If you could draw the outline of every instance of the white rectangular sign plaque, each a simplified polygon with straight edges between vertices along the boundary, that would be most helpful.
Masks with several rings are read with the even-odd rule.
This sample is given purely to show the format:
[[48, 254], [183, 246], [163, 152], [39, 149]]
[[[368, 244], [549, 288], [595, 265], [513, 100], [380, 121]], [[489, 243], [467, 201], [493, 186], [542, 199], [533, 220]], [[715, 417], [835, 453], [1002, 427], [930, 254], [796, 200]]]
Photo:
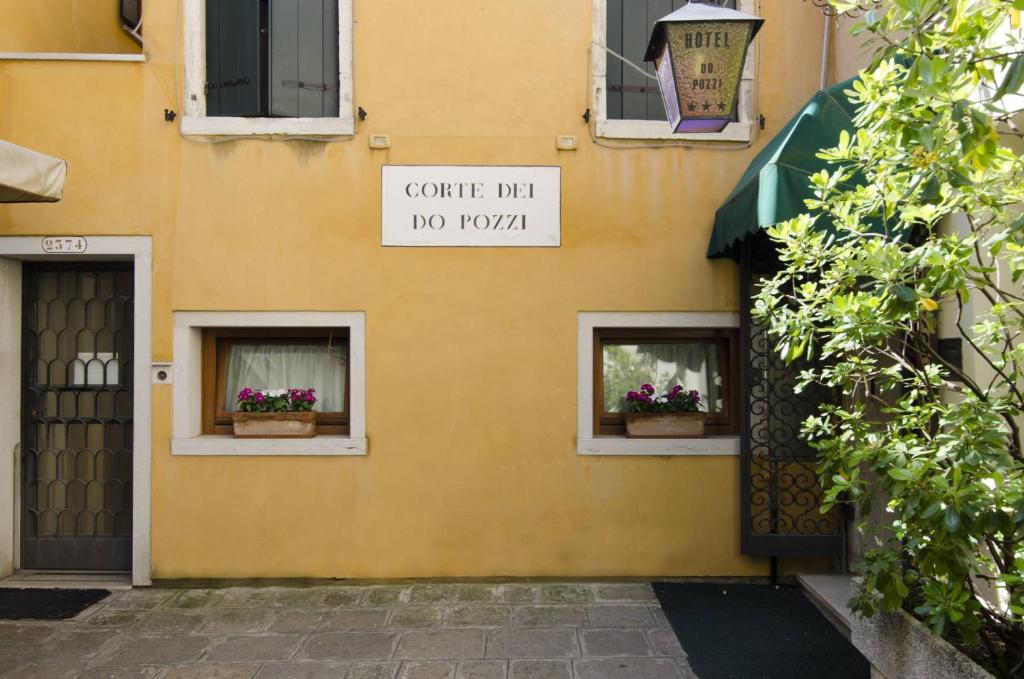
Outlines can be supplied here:
[[384, 165], [382, 169], [382, 244], [386, 246], [554, 247], [560, 246], [561, 216], [560, 167], [516, 166], [418, 166]]

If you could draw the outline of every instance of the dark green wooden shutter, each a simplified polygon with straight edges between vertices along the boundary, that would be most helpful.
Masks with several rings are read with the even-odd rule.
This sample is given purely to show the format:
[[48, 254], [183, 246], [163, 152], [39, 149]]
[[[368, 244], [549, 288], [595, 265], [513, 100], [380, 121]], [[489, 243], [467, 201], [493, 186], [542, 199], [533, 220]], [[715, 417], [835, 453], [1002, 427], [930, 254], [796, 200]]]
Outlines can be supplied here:
[[[655, 75], [653, 64], [645, 64], [643, 60], [653, 27], [656, 21], [687, 4], [687, 0], [607, 0], [607, 26], [606, 43], [608, 47], [638, 65], [643, 66], [651, 76]], [[608, 119], [646, 120], [665, 120], [665, 114], [657, 81], [645, 77], [613, 55], [607, 54], [606, 105]], [[735, 0], [727, 0], [721, 3], [710, 3], [735, 8]]]
[[206, 16], [207, 116], [257, 116], [263, 113], [260, 103], [260, 0], [208, 0], [206, 4]]
[[270, 57], [270, 111], [273, 116], [301, 117], [337, 117], [339, 109], [338, 28], [338, 0], [274, 0], [271, 4]]

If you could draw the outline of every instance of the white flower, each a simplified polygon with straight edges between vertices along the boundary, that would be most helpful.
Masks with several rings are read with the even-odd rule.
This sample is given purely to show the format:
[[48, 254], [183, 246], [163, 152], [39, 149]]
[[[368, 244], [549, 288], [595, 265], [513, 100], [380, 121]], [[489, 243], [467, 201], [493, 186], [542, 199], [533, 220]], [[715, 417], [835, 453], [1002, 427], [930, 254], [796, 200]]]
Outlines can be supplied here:
[[265, 392], [267, 396], [273, 398], [283, 396], [287, 394], [287, 389], [272, 389]]

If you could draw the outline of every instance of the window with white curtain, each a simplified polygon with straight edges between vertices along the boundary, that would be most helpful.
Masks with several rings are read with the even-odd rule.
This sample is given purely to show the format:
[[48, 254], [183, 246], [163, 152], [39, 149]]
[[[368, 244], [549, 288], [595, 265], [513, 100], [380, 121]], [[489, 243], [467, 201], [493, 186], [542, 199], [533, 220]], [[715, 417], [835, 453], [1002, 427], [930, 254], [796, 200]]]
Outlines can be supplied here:
[[621, 435], [624, 431], [624, 418], [627, 392], [639, 390], [642, 385], [651, 384], [659, 395], [671, 391], [676, 385], [699, 392], [708, 416], [706, 428], [709, 434], [732, 434], [738, 431], [738, 413], [735, 403], [737, 391], [736, 356], [737, 332], [731, 329], [620, 328], [595, 328], [594, 338], [594, 432], [599, 435]]
[[235, 411], [237, 394], [246, 387], [256, 390], [289, 389], [316, 389], [317, 432], [321, 434], [347, 434], [349, 401], [348, 333], [346, 328], [297, 328], [277, 329], [255, 328], [210, 328], [204, 334], [204, 434], [229, 434], [231, 429], [231, 413]]
[[345, 408], [346, 347], [328, 343], [300, 344], [288, 343], [270, 344], [237, 342], [231, 344], [228, 350], [224, 397], [227, 412], [235, 411], [234, 399], [241, 390], [247, 387], [258, 390], [279, 389], [315, 389], [317, 401], [313, 409], [318, 412], [343, 412]]

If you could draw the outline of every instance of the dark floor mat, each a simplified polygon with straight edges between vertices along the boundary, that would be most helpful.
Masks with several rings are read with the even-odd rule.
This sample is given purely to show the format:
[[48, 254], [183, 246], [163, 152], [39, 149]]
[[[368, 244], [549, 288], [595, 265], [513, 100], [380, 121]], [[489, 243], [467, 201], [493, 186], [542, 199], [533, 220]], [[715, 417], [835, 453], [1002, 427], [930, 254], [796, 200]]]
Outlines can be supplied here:
[[0, 589], [0, 620], [40, 619], [47, 620], [56, 620], [72, 618], [90, 606], [100, 601], [110, 594], [108, 590], [94, 589]]
[[773, 588], [765, 585], [693, 583], [652, 583], [663, 609], [689, 658], [690, 665], [700, 679], [870, 679], [870, 664], [796, 587]]

